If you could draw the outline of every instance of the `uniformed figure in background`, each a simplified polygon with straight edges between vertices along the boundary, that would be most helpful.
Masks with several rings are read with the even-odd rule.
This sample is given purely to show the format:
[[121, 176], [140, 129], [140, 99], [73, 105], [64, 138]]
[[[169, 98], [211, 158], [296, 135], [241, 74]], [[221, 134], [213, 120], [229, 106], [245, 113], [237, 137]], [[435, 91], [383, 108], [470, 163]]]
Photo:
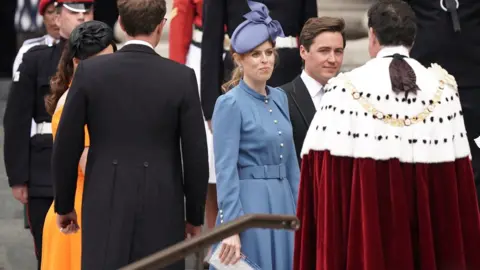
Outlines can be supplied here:
[[[204, 115], [207, 120], [211, 120], [215, 103], [221, 92], [222, 81], [228, 80], [233, 66], [231, 56], [226, 56], [224, 62], [222, 58], [224, 39], [224, 24], [230, 38], [235, 28], [244, 21], [243, 15], [250, 11], [246, 0], [204, 0], [203, 13], [204, 11], [202, 46], [201, 73], [201, 98]], [[269, 10], [271, 18], [280, 22], [286, 37], [280, 37], [275, 40], [279, 58], [274, 72], [267, 84], [274, 87], [282, 85], [293, 80], [302, 70], [302, 62], [300, 57], [297, 39], [305, 22], [312, 17], [317, 17], [317, 0], [262, 0]]]
[[[22, 62], [13, 77], [13, 86], [8, 98], [4, 119], [4, 158], [7, 175], [14, 197], [27, 206], [27, 213], [32, 234], [34, 239], [36, 255], [39, 262], [41, 257], [41, 245], [44, 218], [53, 200], [50, 163], [52, 146], [51, 116], [46, 112], [44, 98], [50, 91], [49, 81], [56, 71], [57, 67], [66, 39], [74, 28], [81, 23], [93, 19], [93, 0], [60, 0], [54, 4], [57, 8], [56, 23], [59, 27], [60, 39], [59, 43], [52, 45], [39, 45], [32, 48], [24, 54]], [[33, 117], [35, 124], [31, 126]], [[32, 136], [32, 128], [36, 133]]]
[[[38, 11], [41, 16], [43, 16], [43, 23], [45, 27], [46, 31], [46, 35], [36, 38], [29, 39], [24, 41], [17, 54], [14, 61], [13, 65], [12, 74], [15, 74], [18, 70], [23, 58], [23, 55], [30, 49], [35, 46], [40, 45], [46, 45], [50, 46], [57, 43], [59, 39], [59, 29], [55, 22], [55, 18], [56, 14], [55, 9], [54, 0], [40, 0], [38, 7]], [[32, 123], [31, 136], [33, 136], [36, 132], [34, 119], [32, 117]], [[25, 228], [29, 228], [27, 218], [25, 218]]]
[[[203, 0], [174, 0], [171, 18], [169, 37], [169, 58], [181, 64], [185, 64], [194, 70], [197, 78], [197, 83], [200, 84], [201, 47], [203, 30], [202, 25], [202, 16]], [[217, 203], [216, 188], [215, 166], [213, 148], [213, 137], [207, 121], [205, 121], [206, 135], [207, 136], [209, 167], [209, 181], [206, 205], [206, 223], [209, 230], [215, 228], [215, 222], [218, 211]]]
[[457, 82], [464, 119], [472, 157], [472, 163], [477, 190], [477, 194], [480, 194], [480, 150], [473, 139], [480, 137], [480, 27], [480, 1], [476, 0], [467, 1], [463, 0], [439, 0], [435, 1], [425, 0], [403, 0], [409, 3], [416, 15], [418, 27], [418, 31], [414, 45], [411, 52], [412, 57], [416, 59], [425, 66], [430, 66], [431, 63], [438, 63], [454, 76]]
[[185, 64], [195, 70], [198, 83], [200, 80], [200, 61], [201, 53], [202, 31], [202, 14], [203, 0], [174, 0], [171, 14], [171, 18], [169, 40], [169, 58], [179, 63]]

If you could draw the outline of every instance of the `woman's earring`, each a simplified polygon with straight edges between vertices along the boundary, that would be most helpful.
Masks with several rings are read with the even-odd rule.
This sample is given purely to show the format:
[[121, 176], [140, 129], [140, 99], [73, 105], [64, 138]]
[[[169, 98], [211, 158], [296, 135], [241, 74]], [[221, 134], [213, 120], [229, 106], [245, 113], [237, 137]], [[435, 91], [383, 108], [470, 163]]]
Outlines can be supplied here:
[[243, 71], [243, 67], [241, 66], [239, 66], [239, 70], [242, 71]]

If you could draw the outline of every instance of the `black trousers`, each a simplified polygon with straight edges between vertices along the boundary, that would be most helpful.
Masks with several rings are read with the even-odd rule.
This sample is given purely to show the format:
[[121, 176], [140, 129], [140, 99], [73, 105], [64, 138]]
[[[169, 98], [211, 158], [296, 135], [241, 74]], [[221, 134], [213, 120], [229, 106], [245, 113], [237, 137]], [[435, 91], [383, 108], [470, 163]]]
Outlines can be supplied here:
[[43, 228], [46, 215], [53, 201], [53, 197], [29, 197], [27, 205], [27, 216], [30, 228], [31, 233], [33, 237], [35, 249], [35, 253], [37, 258], [38, 264], [38, 269], [40, 270], [41, 265], [42, 247]]
[[477, 196], [480, 206], [480, 149], [473, 140], [480, 136], [480, 86], [477, 88], [460, 88], [459, 91], [464, 119], [467, 135], [469, 141], [470, 149], [472, 157], [472, 165], [474, 173], [474, 177], [476, 185], [477, 192]]

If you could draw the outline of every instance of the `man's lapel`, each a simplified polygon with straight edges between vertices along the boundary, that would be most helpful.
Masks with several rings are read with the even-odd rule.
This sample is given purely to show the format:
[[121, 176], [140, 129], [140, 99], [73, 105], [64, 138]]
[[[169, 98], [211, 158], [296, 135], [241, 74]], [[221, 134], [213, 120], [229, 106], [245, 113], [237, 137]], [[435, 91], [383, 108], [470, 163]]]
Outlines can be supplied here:
[[297, 76], [292, 83], [293, 85], [292, 97], [305, 122], [306, 125], [309, 126], [316, 112], [316, 110], [312, 98], [309, 93], [307, 88], [300, 76]]

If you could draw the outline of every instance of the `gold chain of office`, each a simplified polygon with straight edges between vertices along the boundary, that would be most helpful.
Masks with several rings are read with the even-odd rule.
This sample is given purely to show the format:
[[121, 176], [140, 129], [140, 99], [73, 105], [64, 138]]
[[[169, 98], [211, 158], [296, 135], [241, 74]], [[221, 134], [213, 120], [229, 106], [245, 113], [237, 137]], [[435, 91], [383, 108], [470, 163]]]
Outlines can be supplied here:
[[398, 127], [409, 126], [421, 122], [429, 116], [433, 112], [435, 108], [440, 102], [445, 85], [445, 80], [439, 80], [439, 85], [435, 94], [432, 100], [432, 102], [424, 107], [423, 111], [416, 115], [412, 117], [400, 118], [393, 118], [391, 114], [387, 114], [377, 109], [355, 88], [351, 82], [347, 78], [346, 83], [346, 88], [350, 89], [352, 97], [360, 103], [365, 110], [374, 115], [377, 119], [382, 121], [387, 124]]

